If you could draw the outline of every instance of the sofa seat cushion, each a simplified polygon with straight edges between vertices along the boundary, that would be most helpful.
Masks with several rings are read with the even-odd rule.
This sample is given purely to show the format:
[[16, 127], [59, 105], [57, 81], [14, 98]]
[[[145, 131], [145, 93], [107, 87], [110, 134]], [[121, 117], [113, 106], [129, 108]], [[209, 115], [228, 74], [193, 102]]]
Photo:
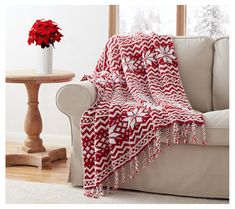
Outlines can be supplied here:
[[208, 112], [203, 114], [205, 119], [206, 127], [206, 133], [208, 144], [209, 145], [228, 146], [229, 146], [229, 109], [224, 109], [226, 110], [220, 110]]
[[[206, 130], [206, 138], [208, 142], [208, 146], [229, 146], [229, 109], [224, 109], [226, 110], [221, 110], [208, 112], [203, 114], [205, 120]], [[192, 137], [190, 132], [189, 136], [188, 144], [200, 145], [205, 146], [201, 144], [202, 140], [202, 133], [200, 128], [197, 128], [197, 132], [196, 135], [197, 139], [197, 143], [192, 142], [191, 137]], [[161, 141], [162, 143], [166, 143], [165, 130], [162, 131], [162, 136]], [[173, 132], [172, 128], [171, 127], [170, 131], [171, 139], [173, 139], [172, 131]], [[170, 143], [174, 144], [176, 143], [172, 142]]]

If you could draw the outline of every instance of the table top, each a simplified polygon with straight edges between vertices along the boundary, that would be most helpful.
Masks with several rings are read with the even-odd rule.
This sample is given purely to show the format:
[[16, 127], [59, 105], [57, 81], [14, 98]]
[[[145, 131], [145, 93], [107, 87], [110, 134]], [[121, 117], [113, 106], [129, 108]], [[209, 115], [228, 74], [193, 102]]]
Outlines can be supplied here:
[[13, 71], [6, 71], [6, 82], [11, 83], [25, 83], [29, 82], [42, 83], [57, 83], [71, 81], [74, 76], [75, 78], [75, 74], [73, 72], [60, 70], [53, 70], [53, 73], [51, 74], [40, 74], [38, 73], [34, 70], [17, 70]]

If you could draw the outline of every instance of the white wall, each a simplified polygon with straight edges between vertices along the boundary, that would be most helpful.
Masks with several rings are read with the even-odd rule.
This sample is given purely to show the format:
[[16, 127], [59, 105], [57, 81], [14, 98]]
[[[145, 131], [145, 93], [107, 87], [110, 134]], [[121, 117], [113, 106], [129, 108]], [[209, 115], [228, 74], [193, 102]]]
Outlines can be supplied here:
[[[54, 68], [72, 71], [76, 73], [76, 77], [71, 83], [77, 83], [84, 74], [88, 74], [92, 72], [100, 55], [108, 36], [108, 6], [104, 5], [98, 5], [84, 6], [86, 5], [62, 6], [49, 5], [47, 6], [8, 6], [6, 13], [6, 70], [17, 70], [30, 68], [34, 68], [34, 55], [35, 45], [28, 46], [27, 41], [29, 30], [36, 19], [51, 19], [56, 22], [62, 30], [63, 37], [60, 43], [56, 43], [53, 58], [53, 64]], [[63, 138], [69, 139], [70, 133], [70, 128], [68, 119], [57, 108], [55, 102], [56, 93], [60, 87], [69, 83], [63, 83], [59, 84], [45, 84], [41, 85], [39, 97], [40, 106], [39, 106], [43, 121], [43, 129], [42, 136], [45, 138], [53, 138], [59, 141]], [[23, 84], [6, 84], [6, 138], [13, 140], [18, 137], [24, 139], [24, 128], [23, 130], [24, 119], [27, 107], [27, 95], [26, 90]]]

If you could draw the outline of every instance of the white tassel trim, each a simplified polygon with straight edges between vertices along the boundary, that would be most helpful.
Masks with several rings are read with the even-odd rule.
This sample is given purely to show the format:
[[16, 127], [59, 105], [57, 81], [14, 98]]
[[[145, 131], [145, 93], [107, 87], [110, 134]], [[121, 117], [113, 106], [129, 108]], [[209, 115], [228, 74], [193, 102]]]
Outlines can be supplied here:
[[192, 137], [192, 141], [193, 143], [197, 143], [196, 136], [196, 131], [197, 125], [194, 123], [192, 123], [191, 127]]
[[166, 137], [167, 145], [169, 148], [170, 144], [170, 128], [168, 127], [164, 130], [166, 130]]
[[173, 132], [174, 142], [177, 144], [179, 144], [180, 140], [180, 134], [179, 127], [178, 123], [174, 123], [173, 126]]

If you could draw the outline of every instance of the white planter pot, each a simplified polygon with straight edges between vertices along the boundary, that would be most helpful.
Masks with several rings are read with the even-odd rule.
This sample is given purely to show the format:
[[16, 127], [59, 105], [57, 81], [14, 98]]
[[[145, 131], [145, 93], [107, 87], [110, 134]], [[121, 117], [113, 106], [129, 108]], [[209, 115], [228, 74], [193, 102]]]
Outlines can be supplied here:
[[36, 71], [40, 74], [51, 74], [52, 72], [53, 54], [53, 49], [51, 43], [48, 48], [46, 46], [44, 49], [39, 46], [36, 47], [36, 67], [35, 65]]

